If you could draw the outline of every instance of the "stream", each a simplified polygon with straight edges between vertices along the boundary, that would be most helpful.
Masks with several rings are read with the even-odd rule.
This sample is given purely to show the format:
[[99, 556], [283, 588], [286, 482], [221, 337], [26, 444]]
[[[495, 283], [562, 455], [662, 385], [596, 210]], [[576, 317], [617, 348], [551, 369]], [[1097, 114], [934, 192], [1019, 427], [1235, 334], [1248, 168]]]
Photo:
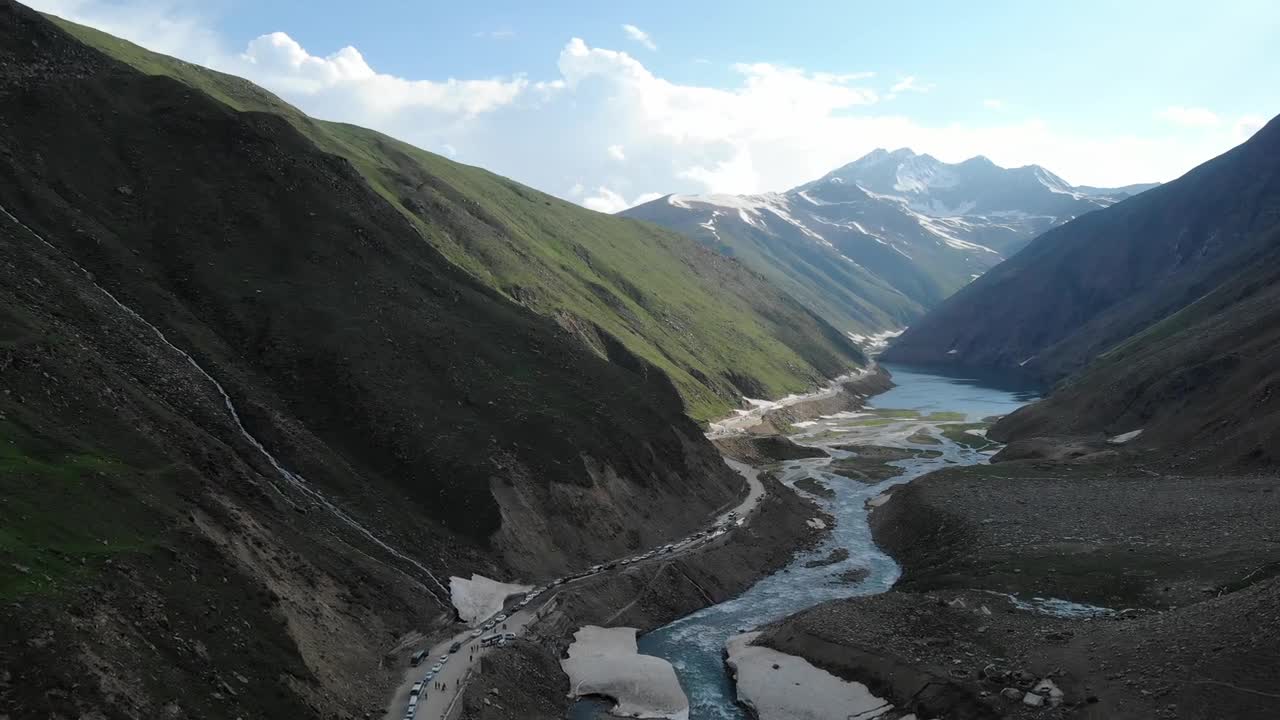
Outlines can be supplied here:
[[[646, 634], [639, 639], [639, 653], [665, 658], [672, 663], [690, 703], [690, 720], [746, 720], [747, 716], [735, 703], [735, 690], [722, 661], [726, 638], [830, 600], [884, 592], [893, 585], [900, 573], [897, 563], [874, 544], [868, 522], [866, 502], [888, 488], [949, 465], [969, 465], [989, 462], [990, 450], [980, 428], [969, 427], [991, 416], [1007, 414], [1037, 396], [1030, 390], [998, 387], [989, 379], [949, 377], [889, 365], [896, 387], [873, 398], [865, 410], [838, 414], [801, 424], [791, 437], [795, 442], [825, 448], [833, 457], [782, 462], [779, 479], [791, 488], [802, 478], [813, 477], [835, 493], [827, 498], [796, 490], [816, 500], [837, 522], [826, 540], [813, 550], [798, 554], [787, 568], [763, 579], [737, 598], [708, 607]], [[842, 445], [878, 446], [920, 450], [931, 456], [889, 462], [901, 472], [871, 485], [829, 472], [828, 465], [856, 454], [836, 447]], [[586, 701], [577, 703], [569, 716], [575, 720], [608, 717], [606, 704]], [[848, 550], [848, 559], [816, 567], [804, 567], [808, 562], [826, 559], [837, 548]], [[862, 577], [851, 581], [840, 576], [857, 571]]]

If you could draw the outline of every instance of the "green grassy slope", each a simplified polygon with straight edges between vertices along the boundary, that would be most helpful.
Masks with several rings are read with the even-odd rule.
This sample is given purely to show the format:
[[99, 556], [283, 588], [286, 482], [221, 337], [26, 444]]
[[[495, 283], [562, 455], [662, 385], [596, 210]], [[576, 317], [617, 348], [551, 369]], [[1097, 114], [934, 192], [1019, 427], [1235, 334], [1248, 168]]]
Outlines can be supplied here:
[[589, 211], [478, 168], [462, 165], [365, 128], [313, 119], [248, 81], [154, 53], [96, 30], [52, 18], [78, 39], [145, 73], [172, 77], [237, 110], [280, 114], [322, 149], [350, 160], [372, 187], [414, 223], [421, 233], [450, 260], [490, 286], [568, 328], [603, 357], [609, 355], [606, 333], [671, 376], [691, 416], [702, 419], [724, 415], [741, 395], [772, 396], [799, 391], [865, 362], [861, 354], [843, 335], [759, 275], [681, 235], [648, 224]]

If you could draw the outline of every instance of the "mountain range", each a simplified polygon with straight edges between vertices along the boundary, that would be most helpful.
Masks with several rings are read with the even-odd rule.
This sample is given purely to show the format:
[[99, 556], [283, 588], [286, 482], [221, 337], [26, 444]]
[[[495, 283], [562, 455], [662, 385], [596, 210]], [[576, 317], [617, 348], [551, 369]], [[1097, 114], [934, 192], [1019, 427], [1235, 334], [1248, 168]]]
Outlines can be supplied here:
[[753, 268], [850, 335], [865, 337], [903, 327], [1049, 229], [1149, 188], [1148, 184], [1115, 189], [1074, 187], [1040, 166], [1005, 169], [980, 156], [953, 165], [905, 148], [889, 152], [881, 148], [816, 180], [786, 192], [755, 195], [670, 195], [624, 211], [622, 215], [656, 223], [685, 233]]
[[1142, 430], [1140, 441], [1223, 461], [1270, 462], [1280, 457], [1277, 388], [1280, 351], [1274, 329], [1280, 326], [1280, 277], [1280, 119], [1274, 119], [1246, 142], [1164, 185], [1051, 230], [953, 296], [897, 338], [883, 355], [890, 361], [1022, 374], [1056, 388], [1049, 397], [1014, 414], [995, 430], [1005, 436], [1121, 434]]

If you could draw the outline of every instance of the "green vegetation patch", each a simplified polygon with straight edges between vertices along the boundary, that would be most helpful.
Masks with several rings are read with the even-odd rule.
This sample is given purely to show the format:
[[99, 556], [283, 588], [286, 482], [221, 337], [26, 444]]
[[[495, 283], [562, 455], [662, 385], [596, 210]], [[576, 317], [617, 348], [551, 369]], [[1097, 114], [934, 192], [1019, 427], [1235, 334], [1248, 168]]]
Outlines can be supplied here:
[[13, 598], [34, 593], [50, 593], [91, 573], [114, 555], [149, 550], [159, 530], [146, 506], [127, 487], [127, 478], [137, 476], [139, 472], [104, 455], [82, 452], [70, 453], [34, 437], [9, 420], [0, 420], [0, 598]]
[[723, 417], [736, 407], [739, 396], [774, 397], [808, 390], [866, 361], [847, 337], [744, 266], [679, 234], [650, 224], [591, 211], [475, 167], [465, 166], [369, 129], [310, 118], [281, 99], [247, 81], [152, 52], [96, 30], [56, 18], [50, 18], [74, 37], [146, 74], [171, 77], [238, 111], [268, 112], [284, 118], [321, 150], [349, 160], [371, 188], [403, 215], [449, 261], [511, 300], [556, 320], [600, 356], [606, 356], [601, 330], [668, 375], [682, 398], [686, 413], [698, 421]]
[[977, 450], [983, 450], [998, 446], [997, 443], [983, 436], [976, 435], [969, 432], [971, 430], [986, 430], [991, 426], [987, 423], [980, 422], [976, 423], [946, 423], [938, 426], [942, 435], [958, 445]]

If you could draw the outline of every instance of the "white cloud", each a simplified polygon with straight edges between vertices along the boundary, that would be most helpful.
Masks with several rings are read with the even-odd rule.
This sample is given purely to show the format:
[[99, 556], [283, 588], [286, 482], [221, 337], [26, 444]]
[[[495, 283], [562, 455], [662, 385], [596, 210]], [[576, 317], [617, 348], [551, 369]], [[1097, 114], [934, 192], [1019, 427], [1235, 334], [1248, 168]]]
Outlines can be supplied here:
[[628, 37], [632, 40], [637, 42], [651, 51], [657, 51], [657, 46], [649, 34], [634, 25], [628, 24], [624, 24], [622, 28]]
[[[1113, 132], [1082, 131], [1019, 113], [989, 113], [968, 121], [926, 121], [887, 109], [880, 101], [898, 94], [931, 88], [913, 76], [875, 87], [869, 73], [846, 71], [818, 72], [774, 63], [744, 62], [730, 66], [733, 76], [716, 87], [675, 81], [657, 74], [627, 52], [591, 46], [577, 38], [562, 47], [554, 72], [528, 79], [515, 68], [505, 77], [478, 78], [398, 77], [374, 68], [356, 48], [312, 50], [282, 32], [259, 37], [246, 47], [230, 50], [200, 14], [217, 5], [190, 0], [29, 0], [32, 5], [106, 30], [156, 50], [250, 78], [315, 116], [369, 126], [428, 149], [462, 148], [467, 161], [540, 188], [569, 190], [568, 196], [598, 209], [617, 210], [652, 196], [652, 192], [752, 192], [786, 189], [812, 179], [877, 147], [908, 147], [954, 162], [982, 153], [1003, 166], [1042, 164], [1072, 182], [1103, 186], [1170, 179], [1239, 142], [1265, 120], [1253, 115], [1192, 127], [1152, 117], [1147, 124]], [[626, 160], [622, 166], [608, 149], [616, 145]]]
[[663, 196], [659, 193], [643, 193], [636, 197], [633, 201], [629, 202], [619, 193], [607, 187], [602, 186], [597, 188], [596, 194], [585, 199], [581, 202], [587, 208], [605, 213], [613, 214], [634, 206], [654, 200]]
[[522, 77], [475, 80], [410, 80], [374, 71], [355, 47], [347, 46], [325, 57], [313, 55], [283, 31], [256, 37], [239, 56], [225, 64], [230, 70], [292, 97], [322, 97], [329, 102], [345, 104], [354, 103], [366, 114], [385, 115], [411, 109], [423, 109], [467, 117], [490, 111], [512, 102], [530, 83]]
[[927, 93], [933, 89], [934, 85], [920, 83], [915, 76], [906, 76], [893, 85], [890, 90], [889, 97], [891, 98], [906, 92]]
[[608, 154], [614, 159], [618, 161], [626, 161], [625, 149], [621, 145], [615, 144], [609, 146], [607, 149]]
[[441, 147], [444, 152], [451, 158], [456, 158], [458, 154], [457, 148], [451, 144], [447, 143], [443, 143]]
[[993, 110], [1000, 110], [1005, 108], [1005, 102], [998, 99], [985, 99], [981, 102], [985, 108]]
[[1205, 108], [1195, 107], [1171, 106], [1157, 112], [1156, 116], [1174, 124], [1187, 127], [1215, 127], [1221, 122], [1217, 114]]
[[498, 29], [500, 30], [480, 31], [475, 32], [471, 35], [476, 38], [502, 40], [514, 37], [516, 33], [512, 30], [508, 29]]

